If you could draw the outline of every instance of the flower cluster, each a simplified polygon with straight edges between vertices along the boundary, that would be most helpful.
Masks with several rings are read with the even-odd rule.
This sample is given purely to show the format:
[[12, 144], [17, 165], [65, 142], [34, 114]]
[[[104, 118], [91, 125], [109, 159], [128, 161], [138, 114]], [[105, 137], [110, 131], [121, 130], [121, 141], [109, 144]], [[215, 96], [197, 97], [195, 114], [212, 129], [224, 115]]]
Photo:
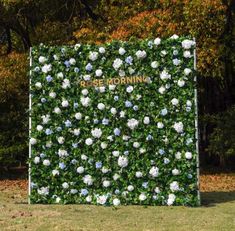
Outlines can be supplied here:
[[[31, 94], [32, 108], [31, 113], [32, 129], [30, 134], [31, 156], [30, 160], [31, 170], [31, 193], [30, 197], [32, 203], [86, 203], [117, 206], [123, 204], [174, 205], [198, 205], [196, 134], [195, 121], [195, 85], [194, 56], [195, 42], [189, 38], [174, 36], [163, 41], [159, 38], [132, 42], [125, 42], [115, 41], [101, 46], [76, 44], [75, 46], [49, 47], [42, 45], [32, 50], [31, 82]], [[82, 87], [79, 81], [89, 81], [97, 79], [124, 78], [129, 76], [147, 76], [149, 82], [132, 83], [128, 84]]]

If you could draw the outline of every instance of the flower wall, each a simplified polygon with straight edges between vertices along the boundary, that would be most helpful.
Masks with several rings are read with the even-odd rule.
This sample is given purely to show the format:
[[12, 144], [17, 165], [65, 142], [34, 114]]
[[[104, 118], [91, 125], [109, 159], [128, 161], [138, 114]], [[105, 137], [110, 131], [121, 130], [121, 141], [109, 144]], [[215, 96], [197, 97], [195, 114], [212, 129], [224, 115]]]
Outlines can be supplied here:
[[[101, 45], [82, 45], [54, 47], [41, 46], [33, 48], [31, 52], [31, 79], [30, 90], [31, 94], [30, 151], [30, 203], [74, 203], [106, 205], [125, 205], [130, 204], [153, 205], [186, 205], [195, 206], [199, 204], [197, 165], [198, 165], [196, 115], [194, 55], [195, 42], [187, 37], [179, 37], [175, 35], [170, 38], [162, 40], [160, 38], [127, 42], [115, 41]], [[135, 81], [136, 77], [141, 77], [142, 81]]]

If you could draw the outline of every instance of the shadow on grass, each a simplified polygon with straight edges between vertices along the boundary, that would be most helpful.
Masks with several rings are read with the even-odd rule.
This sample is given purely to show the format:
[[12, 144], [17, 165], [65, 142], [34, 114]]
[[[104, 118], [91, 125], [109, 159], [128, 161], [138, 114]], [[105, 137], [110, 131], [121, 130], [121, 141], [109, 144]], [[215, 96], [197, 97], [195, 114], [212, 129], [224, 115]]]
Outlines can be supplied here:
[[232, 192], [201, 192], [201, 205], [207, 207], [216, 206], [216, 204], [230, 202], [235, 201], [235, 191], [230, 191]]

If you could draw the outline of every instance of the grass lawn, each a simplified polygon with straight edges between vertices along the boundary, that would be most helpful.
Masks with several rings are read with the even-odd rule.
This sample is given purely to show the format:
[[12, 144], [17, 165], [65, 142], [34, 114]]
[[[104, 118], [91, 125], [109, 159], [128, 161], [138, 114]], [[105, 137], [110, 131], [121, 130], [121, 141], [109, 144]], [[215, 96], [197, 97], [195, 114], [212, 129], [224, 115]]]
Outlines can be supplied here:
[[82, 231], [89, 230], [93, 231], [98, 230], [112, 231], [139, 230], [151, 231], [166, 230], [172, 231], [177, 230], [184, 230], [211, 231], [215, 230], [226, 231], [231, 231], [235, 230], [235, 174], [205, 175], [201, 176], [201, 188], [202, 206], [197, 208], [183, 207], [169, 207], [151, 206], [147, 207], [139, 206], [122, 206], [115, 209], [110, 207], [79, 205], [27, 205], [27, 182], [24, 180], [10, 180], [0, 181], [0, 230], [39, 230], [43, 231], [50, 230], [58, 230], [62, 231], [71, 230], [77, 230]]

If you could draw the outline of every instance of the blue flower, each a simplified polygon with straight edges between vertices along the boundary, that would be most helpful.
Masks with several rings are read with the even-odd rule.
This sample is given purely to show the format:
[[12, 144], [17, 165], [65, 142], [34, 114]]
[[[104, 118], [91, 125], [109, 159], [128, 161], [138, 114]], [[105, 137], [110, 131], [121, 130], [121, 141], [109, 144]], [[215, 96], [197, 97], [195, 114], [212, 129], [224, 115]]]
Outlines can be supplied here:
[[63, 129], [61, 127], [57, 127], [56, 131], [57, 130], [59, 132]]
[[67, 120], [64, 122], [66, 127], [71, 127], [72, 125], [70, 120]]
[[161, 115], [164, 116], [168, 113], [167, 109], [165, 108], [161, 110]]
[[75, 73], [77, 73], [81, 70], [77, 67], [75, 67], [74, 70]]
[[132, 64], [133, 60], [134, 59], [130, 56], [128, 56], [127, 58], [126, 56], [125, 62], [129, 64]]
[[148, 141], [153, 139], [152, 135], [149, 134], [146, 138], [147, 142]]
[[47, 128], [45, 132], [46, 135], [51, 135], [53, 133], [52, 130]]
[[78, 108], [78, 103], [76, 101], [74, 104], [74, 108]]
[[78, 147], [78, 143], [72, 143], [73, 148], [77, 148]]
[[121, 132], [122, 131], [118, 128], [115, 128], [114, 130], [114, 134], [117, 136], [119, 136]]
[[59, 163], [59, 168], [62, 169], [66, 168], [66, 165], [62, 162], [63, 163]]
[[108, 125], [109, 123], [109, 119], [105, 118], [103, 118], [102, 123], [104, 125]]
[[41, 102], [44, 103], [47, 101], [45, 98], [41, 98]]
[[138, 106], [136, 105], [133, 107], [134, 111], [137, 111], [138, 110]]
[[119, 96], [114, 96], [114, 100], [117, 101], [119, 100]]
[[77, 162], [76, 158], [75, 160], [74, 158], [71, 162], [72, 164], [76, 164]]
[[101, 163], [100, 161], [96, 162], [95, 166], [96, 164], [96, 169], [98, 169], [102, 168], [102, 162]]
[[93, 122], [94, 124], [98, 124], [99, 122], [99, 120], [98, 119], [94, 119]]
[[43, 153], [41, 153], [40, 156], [42, 158], [44, 158], [46, 155]]
[[64, 63], [67, 68], [70, 67], [70, 63], [67, 59]]
[[162, 149], [159, 149], [159, 153], [160, 155], [164, 155], [165, 153], [166, 152]]
[[54, 79], [50, 76], [52, 75], [48, 75], [46, 78], [47, 82], [50, 82]]
[[88, 190], [86, 189], [81, 189], [81, 195], [86, 196], [88, 194]]
[[126, 102], [125, 100], [125, 106], [128, 107], [132, 107], [132, 103], [131, 102], [127, 100]]
[[87, 71], [91, 71], [93, 67], [92, 67], [91, 63], [88, 63], [85, 68]]
[[40, 68], [39, 67], [35, 67], [34, 71], [36, 72], [40, 71]]
[[143, 182], [142, 185], [142, 187], [147, 188], [148, 186], [148, 182]]
[[148, 44], [148, 45], [150, 48], [150, 50], [153, 46], [153, 41], [149, 41]]
[[129, 153], [129, 151], [124, 151], [124, 155], [128, 155]]
[[120, 194], [120, 190], [118, 189], [116, 189], [114, 193], [117, 195]]

